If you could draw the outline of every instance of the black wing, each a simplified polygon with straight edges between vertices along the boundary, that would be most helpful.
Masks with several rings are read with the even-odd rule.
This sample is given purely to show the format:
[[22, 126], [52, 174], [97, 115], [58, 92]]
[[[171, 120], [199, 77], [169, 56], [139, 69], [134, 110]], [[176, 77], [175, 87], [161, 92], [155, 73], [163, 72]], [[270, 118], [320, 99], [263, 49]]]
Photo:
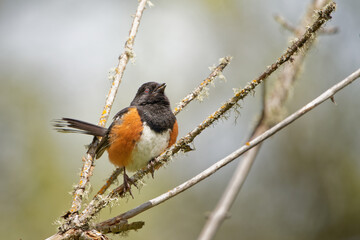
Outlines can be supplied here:
[[109, 135], [113, 126], [116, 125], [121, 124], [122, 120], [123, 119], [121, 119], [124, 114], [128, 112], [130, 107], [126, 107], [128, 108], [125, 108], [120, 111], [114, 116], [112, 124], [110, 125], [105, 134], [101, 140], [97, 148], [95, 153], [96, 155], [96, 159], [100, 158], [104, 152], [110, 145], [111, 143], [109, 139]]

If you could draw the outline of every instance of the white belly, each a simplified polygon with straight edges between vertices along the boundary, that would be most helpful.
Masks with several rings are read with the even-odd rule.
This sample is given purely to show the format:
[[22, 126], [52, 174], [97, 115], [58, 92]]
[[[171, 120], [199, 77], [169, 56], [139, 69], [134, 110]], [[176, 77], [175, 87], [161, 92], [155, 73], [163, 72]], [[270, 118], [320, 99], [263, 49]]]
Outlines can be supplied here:
[[126, 166], [126, 170], [132, 172], [145, 167], [150, 160], [160, 155], [168, 146], [169, 141], [170, 137], [170, 129], [161, 133], [157, 133], [151, 130], [147, 124], [144, 124], [142, 134], [139, 141], [136, 144], [132, 153], [132, 159], [131, 164]]

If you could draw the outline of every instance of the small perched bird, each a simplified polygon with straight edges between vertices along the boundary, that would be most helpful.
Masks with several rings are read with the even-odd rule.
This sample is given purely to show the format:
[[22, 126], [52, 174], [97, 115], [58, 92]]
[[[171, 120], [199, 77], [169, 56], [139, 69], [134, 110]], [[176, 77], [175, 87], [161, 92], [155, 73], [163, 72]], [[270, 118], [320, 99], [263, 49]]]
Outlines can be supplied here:
[[109, 128], [105, 128], [100, 126], [74, 119], [68, 118], [64, 118], [55, 121], [54, 125], [56, 130], [67, 133], [69, 132], [87, 134], [100, 137], [102, 138], [96, 149], [95, 156], [97, 160], [107, 149], [110, 162], [119, 167], [123, 167], [124, 181], [125, 191], [128, 191], [132, 195], [130, 188], [130, 183], [135, 185], [128, 176], [125, 170], [132, 172], [142, 168], [152, 163], [153, 159], [159, 155], [169, 147], [175, 143], [178, 133], [178, 126], [177, 121], [170, 108], [170, 104], [168, 99], [164, 92], [166, 85], [165, 83], [161, 84], [154, 82], [149, 82], [142, 85], [138, 90], [134, 98], [129, 107], [123, 109], [115, 115]]

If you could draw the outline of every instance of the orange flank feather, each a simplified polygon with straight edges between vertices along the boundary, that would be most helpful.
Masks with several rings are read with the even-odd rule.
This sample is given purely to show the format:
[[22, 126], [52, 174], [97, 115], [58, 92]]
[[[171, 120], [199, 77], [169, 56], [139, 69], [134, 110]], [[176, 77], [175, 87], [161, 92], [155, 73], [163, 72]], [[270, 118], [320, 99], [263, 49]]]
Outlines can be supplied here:
[[109, 160], [115, 165], [121, 167], [125, 167], [130, 164], [132, 151], [137, 141], [140, 139], [143, 128], [142, 122], [136, 108], [130, 108], [128, 112], [124, 114], [121, 119], [122, 123], [118, 125], [113, 126], [109, 135], [109, 142], [111, 143], [107, 150], [109, 155]]
[[175, 121], [172, 131], [171, 130], [169, 142], [167, 149], [168, 148], [175, 143], [178, 135], [178, 126], [177, 121]]

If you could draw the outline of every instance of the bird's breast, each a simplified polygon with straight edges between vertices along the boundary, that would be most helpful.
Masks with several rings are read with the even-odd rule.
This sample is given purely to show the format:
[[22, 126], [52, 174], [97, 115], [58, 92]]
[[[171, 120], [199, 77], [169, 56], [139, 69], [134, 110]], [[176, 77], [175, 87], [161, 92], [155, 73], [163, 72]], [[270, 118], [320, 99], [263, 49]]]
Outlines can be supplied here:
[[112, 127], [109, 136], [109, 146], [107, 149], [110, 162], [119, 167], [124, 167], [129, 171], [135, 171], [146, 166], [149, 161], [158, 156], [177, 140], [176, 139], [178, 133], [178, 126], [176, 120], [172, 127], [173, 128], [163, 128], [164, 130], [160, 131], [156, 128], [156, 132], [153, 127], [155, 126], [149, 124], [141, 118], [142, 115], [137, 108], [130, 108], [128, 112], [123, 115], [119, 124]]
[[144, 122], [142, 133], [140, 138], [136, 144], [135, 143], [134, 149], [131, 156], [132, 160], [125, 168], [130, 171], [135, 171], [146, 166], [149, 161], [159, 155], [168, 147], [169, 143], [171, 130], [169, 129], [164, 131], [160, 133], [154, 131]]

